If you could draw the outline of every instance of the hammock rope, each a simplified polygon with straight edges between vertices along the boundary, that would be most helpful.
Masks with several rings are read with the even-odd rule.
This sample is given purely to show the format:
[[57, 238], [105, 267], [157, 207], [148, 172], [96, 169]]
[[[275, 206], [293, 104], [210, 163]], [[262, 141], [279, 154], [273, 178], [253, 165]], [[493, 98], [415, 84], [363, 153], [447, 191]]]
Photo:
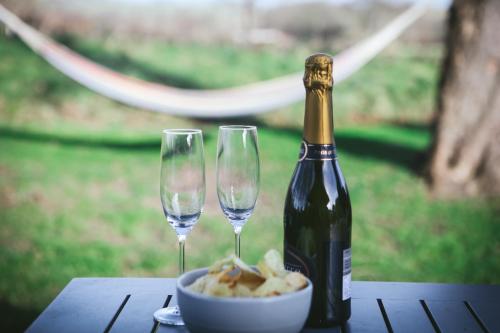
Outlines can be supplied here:
[[[35, 52], [62, 73], [93, 91], [117, 101], [138, 108], [174, 115], [196, 118], [220, 118], [248, 116], [271, 111], [304, 99], [304, 89], [302, 83], [302, 72], [242, 86], [224, 89], [202, 90], [182, 89], [145, 81], [124, 75], [98, 64], [60, 44], [31, 27], [0, 4], [0, 20]], [[420, 1], [413, 5], [373, 35], [334, 56], [334, 80], [336, 85], [345, 80], [371, 60], [425, 13], [427, 6], [426, 1]]]

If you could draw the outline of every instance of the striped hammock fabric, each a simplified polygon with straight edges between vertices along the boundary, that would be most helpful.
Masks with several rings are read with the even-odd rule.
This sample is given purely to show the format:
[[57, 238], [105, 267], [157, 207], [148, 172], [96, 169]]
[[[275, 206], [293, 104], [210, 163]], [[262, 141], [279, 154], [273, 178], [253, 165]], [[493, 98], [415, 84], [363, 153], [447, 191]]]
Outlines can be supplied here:
[[[248, 116], [271, 111], [304, 99], [304, 89], [302, 83], [302, 72], [274, 79], [227, 89], [201, 90], [182, 89], [145, 81], [124, 75], [96, 63], [65, 47], [26, 24], [0, 4], [0, 20], [35, 52], [62, 73], [95, 92], [127, 105], [161, 113], [196, 118], [218, 118]], [[334, 82], [338, 84], [349, 77], [372, 59], [407, 29], [412, 24], [425, 13], [427, 5], [425, 0], [413, 5], [373, 35], [336, 55], [334, 59]]]

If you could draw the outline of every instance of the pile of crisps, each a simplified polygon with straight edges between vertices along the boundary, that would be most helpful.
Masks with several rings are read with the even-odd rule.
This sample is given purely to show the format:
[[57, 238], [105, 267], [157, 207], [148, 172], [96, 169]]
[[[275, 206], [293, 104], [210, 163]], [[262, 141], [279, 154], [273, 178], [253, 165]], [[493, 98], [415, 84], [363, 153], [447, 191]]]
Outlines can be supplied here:
[[255, 270], [234, 255], [216, 262], [208, 269], [208, 274], [199, 278], [193, 283], [188, 288], [192, 291], [208, 295], [222, 297], [263, 297], [274, 296], [299, 290], [307, 286], [307, 280], [301, 273], [286, 271], [283, 264], [282, 259], [278, 251], [274, 250], [269, 250], [257, 265], [258, 271]]

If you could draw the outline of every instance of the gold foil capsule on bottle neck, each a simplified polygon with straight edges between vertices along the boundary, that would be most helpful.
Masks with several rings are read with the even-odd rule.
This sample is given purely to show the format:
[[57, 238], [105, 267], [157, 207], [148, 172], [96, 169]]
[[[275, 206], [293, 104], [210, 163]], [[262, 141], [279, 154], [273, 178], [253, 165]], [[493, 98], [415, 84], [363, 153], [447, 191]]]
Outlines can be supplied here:
[[332, 70], [333, 64], [333, 60], [331, 56], [324, 54], [314, 54], [307, 58], [305, 62], [305, 70], [303, 79], [306, 90], [305, 110], [304, 121], [304, 132], [303, 137], [306, 142], [312, 144], [330, 144], [334, 143], [333, 136], [332, 91], [333, 83]]
[[304, 85], [307, 89], [332, 89], [333, 85], [333, 74], [332, 76], [333, 58], [327, 54], [317, 53], [319, 54], [314, 54], [308, 57], [305, 62], [305, 70], [303, 79]]

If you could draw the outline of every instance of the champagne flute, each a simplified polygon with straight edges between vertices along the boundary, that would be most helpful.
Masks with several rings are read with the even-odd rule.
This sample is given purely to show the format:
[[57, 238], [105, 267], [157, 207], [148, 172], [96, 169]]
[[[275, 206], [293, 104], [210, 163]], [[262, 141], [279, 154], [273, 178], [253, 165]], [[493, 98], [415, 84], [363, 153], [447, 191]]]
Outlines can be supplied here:
[[[164, 129], [162, 137], [161, 158], [160, 193], [163, 210], [167, 220], [176, 232], [179, 245], [179, 274], [183, 274], [185, 266], [184, 259], [184, 245], [187, 236], [197, 222], [201, 214], [205, 198], [205, 173], [202, 131], [197, 129]], [[175, 325], [184, 325], [178, 306], [158, 309], [154, 314], [154, 318], [162, 324]]]
[[233, 227], [235, 235], [235, 255], [240, 258], [240, 234], [243, 227], [253, 212], [259, 190], [260, 172], [260, 166], [257, 133], [257, 128], [254, 126], [232, 125], [230, 126], [220, 126], [219, 129], [217, 153], [217, 191], [220, 204], [223, 212]]

